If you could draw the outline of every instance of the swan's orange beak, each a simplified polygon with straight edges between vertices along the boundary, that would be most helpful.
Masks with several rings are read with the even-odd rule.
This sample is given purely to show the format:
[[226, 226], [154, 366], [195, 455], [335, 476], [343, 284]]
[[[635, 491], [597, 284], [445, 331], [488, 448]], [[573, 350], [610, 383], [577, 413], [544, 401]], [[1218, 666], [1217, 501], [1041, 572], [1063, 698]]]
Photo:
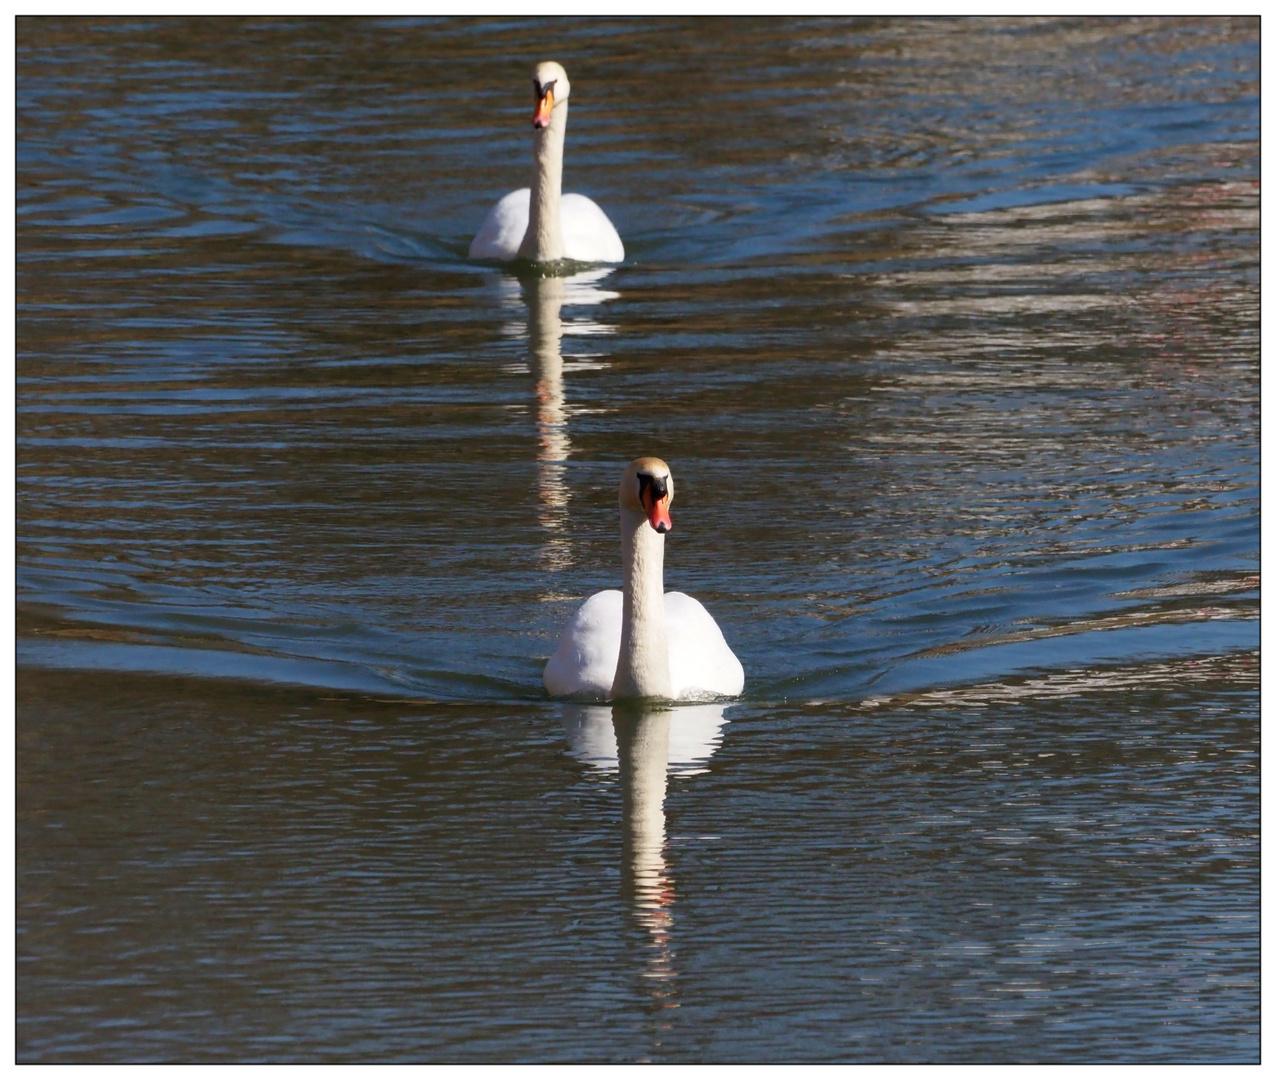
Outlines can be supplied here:
[[532, 121], [534, 128], [543, 129], [549, 125], [554, 104], [554, 98], [552, 89], [547, 89], [537, 104]]
[[672, 523], [669, 511], [670, 500], [668, 494], [664, 494], [657, 499], [649, 487], [643, 490], [643, 503], [647, 513], [649, 523], [654, 530], [662, 534], [672, 530]]

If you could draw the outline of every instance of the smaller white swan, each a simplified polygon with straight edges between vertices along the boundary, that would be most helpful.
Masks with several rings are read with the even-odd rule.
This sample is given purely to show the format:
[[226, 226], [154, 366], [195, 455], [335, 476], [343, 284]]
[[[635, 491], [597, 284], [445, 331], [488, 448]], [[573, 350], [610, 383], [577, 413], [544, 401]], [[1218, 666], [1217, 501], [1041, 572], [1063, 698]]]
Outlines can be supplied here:
[[534, 129], [534, 163], [532, 187], [512, 191], [496, 203], [469, 247], [469, 258], [483, 260], [548, 262], [566, 259], [582, 262], [618, 263], [624, 260], [624, 247], [614, 226], [597, 204], [582, 194], [562, 194], [563, 153], [570, 87], [565, 70], [556, 62], [544, 62], [536, 68], [533, 83], [536, 104], [532, 122]]
[[619, 490], [624, 591], [608, 590], [592, 595], [571, 618], [544, 670], [543, 683], [550, 695], [595, 699], [654, 698], [677, 701], [739, 695], [744, 686], [744, 671], [713, 618], [698, 601], [682, 593], [663, 592], [664, 534], [672, 528], [669, 507], [675, 490], [668, 465], [661, 459], [646, 456], [629, 463]]

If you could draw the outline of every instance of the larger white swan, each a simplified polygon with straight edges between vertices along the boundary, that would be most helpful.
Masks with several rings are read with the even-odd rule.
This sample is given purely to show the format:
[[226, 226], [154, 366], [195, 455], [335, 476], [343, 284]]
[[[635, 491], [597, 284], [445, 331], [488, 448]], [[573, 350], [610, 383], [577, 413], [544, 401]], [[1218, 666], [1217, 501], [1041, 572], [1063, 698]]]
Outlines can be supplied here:
[[609, 590], [592, 595], [571, 618], [544, 670], [543, 682], [550, 695], [607, 700], [630, 698], [654, 698], [677, 701], [739, 695], [744, 686], [744, 671], [713, 618], [698, 601], [682, 593], [664, 593], [663, 564], [665, 535], [672, 527], [669, 508], [675, 490], [668, 465], [661, 459], [646, 456], [629, 463], [619, 489], [624, 591]]
[[624, 247], [614, 226], [597, 204], [583, 194], [562, 194], [563, 152], [570, 88], [565, 70], [556, 62], [544, 62], [536, 68], [533, 83], [536, 104], [532, 122], [534, 127], [533, 186], [508, 193], [493, 207], [470, 246], [469, 258], [482, 260], [551, 262], [564, 259], [598, 263], [618, 263], [624, 260]]

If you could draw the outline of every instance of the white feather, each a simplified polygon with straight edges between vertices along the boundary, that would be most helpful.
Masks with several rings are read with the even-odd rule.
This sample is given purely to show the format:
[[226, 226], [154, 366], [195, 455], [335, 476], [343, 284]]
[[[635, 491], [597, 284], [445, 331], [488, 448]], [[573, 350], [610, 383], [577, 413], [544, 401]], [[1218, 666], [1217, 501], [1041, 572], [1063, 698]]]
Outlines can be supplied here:
[[[569, 193], [561, 196], [561, 219], [565, 257], [575, 261], [591, 263], [618, 263], [624, 261], [624, 247], [617, 231], [604, 212], [594, 201], [581, 194]], [[516, 259], [528, 226], [530, 209], [530, 188], [522, 188], [507, 194], [494, 205], [470, 245], [469, 254], [470, 259], [507, 262]]]
[[[544, 671], [543, 683], [550, 695], [603, 701], [609, 698], [619, 658], [623, 602], [620, 590], [606, 590], [590, 596], [569, 620]], [[740, 695], [744, 685], [743, 667], [728, 645], [718, 624], [698, 600], [682, 592], [669, 592], [664, 594], [673, 700], [701, 700], [712, 697]]]

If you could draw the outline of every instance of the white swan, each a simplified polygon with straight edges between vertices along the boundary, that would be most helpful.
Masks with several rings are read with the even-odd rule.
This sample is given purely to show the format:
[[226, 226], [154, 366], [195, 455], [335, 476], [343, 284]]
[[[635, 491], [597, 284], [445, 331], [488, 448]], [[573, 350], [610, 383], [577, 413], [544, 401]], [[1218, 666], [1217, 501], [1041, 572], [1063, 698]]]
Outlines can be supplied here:
[[536, 105], [533, 117], [534, 137], [534, 166], [532, 187], [516, 190], [503, 197], [489, 213], [468, 251], [471, 259], [510, 261], [517, 259], [546, 262], [569, 259], [581, 262], [619, 263], [624, 260], [624, 247], [614, 226], [597, 204], [582, 194], [562, 194], [563, 152], [570, 88], [565, 70], [555, 62], [545, 62], [537, 66], [533, 80]]
[[621, 482], [619, 494], [623, 569], [623, 591], [609, 590], [592, 595], [571, 618], [544, 670], [543, 683], [550, 695], [609, 700], [628, 698], [657, 698], [676, 701], [738, 695], [743, 689], [744, 671], [712, 617], [698, 601], [682, 593], [663, 592], [664, 534], [673, 527], [668, 511], [675, 490], [668, 465], [656, 457], [643, 457], [630, 463]]

